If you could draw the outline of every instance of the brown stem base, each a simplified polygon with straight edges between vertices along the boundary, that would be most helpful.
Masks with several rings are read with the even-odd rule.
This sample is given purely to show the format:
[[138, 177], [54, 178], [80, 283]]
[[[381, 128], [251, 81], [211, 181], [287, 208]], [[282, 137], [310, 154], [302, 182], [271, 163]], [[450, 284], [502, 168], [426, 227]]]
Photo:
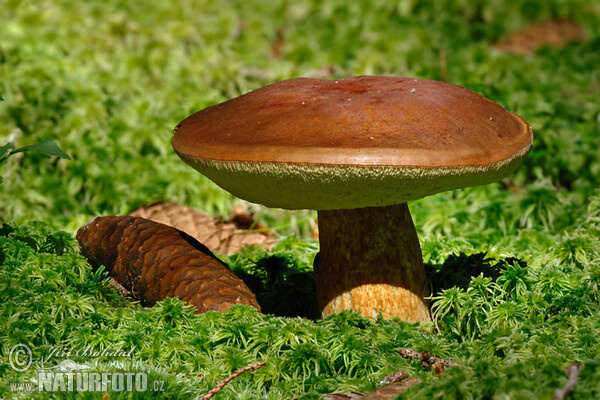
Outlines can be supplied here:
[[323, 316], [339, 312], [345, 309], [353, 309], [368, 317], [376, 317], [380, 312], [384, 318], [397, 317], [410, 322], [431, 321], [428, 304], [424, 298], [428, 292], [421, 250], [413, 223], [407, 205], [403, 203], [398, 205], [347, 210], [327, 210], [318, 212], [320, 247], [319, 265], [315, 265], [317, 280], [317, 295]]

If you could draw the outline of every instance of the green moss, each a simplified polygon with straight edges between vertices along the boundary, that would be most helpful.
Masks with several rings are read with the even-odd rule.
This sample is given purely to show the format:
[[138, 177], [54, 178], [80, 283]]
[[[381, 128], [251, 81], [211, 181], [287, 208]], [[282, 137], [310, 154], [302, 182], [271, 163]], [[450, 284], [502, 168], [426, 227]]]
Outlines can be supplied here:
[[[401, 369], [420, 377], [424, 382], [407, 392], [408, 397], [428, 398], [441, 393], [446, 397], [543, 397], [564, 383], [564, 367], [572, 360], [578, 360], [585, 368], [575, 393], [580, 396], [600, 391], [596, 374], [600, 342], [594, 333], [600, 325], [596, 271], [593, 265], [572, 269], [569, 275], [559, 269], [538, 270], [512, 258], [496, 263], [491, 277], [474, 276], [465, 283], [452, 283], [452, 274], [444, 278], [449, 288], [440, 290], [433, 303], [437, 334], [431, 327], [391, 320], [370, 320], [351, 312], [332, 315], [321, 321], [261, 314], [251, 307], [237, 306], [222, 314], [214, 312], [196, 315], [191, 307], [176, 299], [167, 299], [150, 308], [143, 308], [119, 296], [111, 286], [103, 269], [93, 271], [77, 250], [73, 239], [40, 222], [18, 226], [3, 225], [0, 247], [4, 258], [0, 270], [1, 358], [7, 362], [12, 345], [24, 343], [32, 349], [34, 362], [46, 361], [46, 367], [58, 364], [65, 357], [49, 356], [57, 349], [123, 349], [130, 357], [76, 356], [73, 360], [90, 364], [94, 371], [137, 371], [149, 373], [149, 378], [162, 381], [167, 396], [174, 398], [195, 398], [235, 370], [257, 361], [267, 361], [267, 366], [239, 380], [222, 391], [221, 398], [267, 398], [274, 395], [288, 397], [339, 391], [372, 391], [384, 376]], [[309, 268], [306, 264], [294, 264], [294, 259], [309, 261], [303, 254], [314, 254], [314, 246], [303, 247], [290, 238], [279, 243], [271, 253], [250, 249], [230, 258], [241, 271], [252, 271], [260, 283], [274, 286], [257, 294], [267, 305], [283, 315], [296, 313], [287, 278]], [[450, 369], [440, 377], [433, 376], [418, 363], [402, 359], [395, 350], [401, 347], [409, 347], [454, 360], [473, 369]], [[467, 267], [478, 273], [478, 265], [490, 267], [492, 260], [476, 255], [451, 257], [438, 272]], [[3, 361], [0, 393], [9, 396], [11, 383], [35, 379], [34, 371], [16, 372]], [[58, 236], [63, 238], [61, 247], [44, 246]], [[71, 398], [69, 393], [58, 393], [59, 398]], [[268, 290], [278, 294], [278, 299], [270, 298]], [[305, 307], [315, 306], [306, 297]]]

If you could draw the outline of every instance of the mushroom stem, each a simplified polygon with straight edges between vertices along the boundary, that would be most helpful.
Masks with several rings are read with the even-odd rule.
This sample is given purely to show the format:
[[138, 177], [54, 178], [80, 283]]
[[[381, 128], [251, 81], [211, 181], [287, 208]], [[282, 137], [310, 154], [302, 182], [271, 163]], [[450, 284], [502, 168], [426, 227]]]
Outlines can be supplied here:
[[320, 250], [320, 255], [315, 264], [319, 305], [324, 316], [347, 309], [353, 309], [369, 317], [376, 317], [380, 311], [384, 318], [397, 317], [408, 322], [430, 321], [429, 304], [424, 298], [428, 293], [426, 278], [418, 238], [406, 203], [396, 205], [345, 210], [330, 210], [318, 211]]

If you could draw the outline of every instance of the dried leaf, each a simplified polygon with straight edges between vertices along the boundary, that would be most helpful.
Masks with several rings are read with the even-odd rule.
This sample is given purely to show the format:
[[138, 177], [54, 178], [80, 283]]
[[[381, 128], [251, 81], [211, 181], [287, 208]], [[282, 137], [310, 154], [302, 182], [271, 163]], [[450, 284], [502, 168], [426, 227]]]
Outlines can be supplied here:
[[[214, 252], [225, 254], [233, 254], [246, 246], [253, 245], [263, 246], [268, 249], [274, 244], [274, 240], [267, 234], [255, 231], [240, 230], [235, 222], [223, 222], [185, 206], [169, 203], [158, 202], [146, 205], [136, 209], [128, 215], [145, 218], [173, 227], [186, 233], [205, 245]], [[238, 217], [241, 223], [249, 224], [248, 219], [240, 215]], [[250, 223], [249, 228], [254, 224]]]
[[326, 400], [386, 400], [395, 398], [399, 394], [405, 391], [412, 386], [421, 381], [415, 377], [408, 378], [408, 374], [403, 371], [399, 371], [399, 372], [389, 375], [381, 381], [383, 382], [387, 380], [394, 381], [392, 384], [379, 388], [374, 391], [365, 393], [354, 392], [325, 394], [321, 397]]
[[234, 223], [237, 228], [241, 230], [248, 230], [253, 229], [258, 230], [258, 232], [268, 237], [269, 235], [264, 226], [257, 223], [254, 219], [243, 206], [239, 205], [234, 206], [231, 212], [231, 217], [229, 222]]
[[412, 386], [418, 383], [419, 379], [415, 377], [411, 377], [402, 381], [402, 382], [390, 384], [390, 385], [379, 388], [375, 391], [366, 393], [362, 400], [382, 400], [393, 399], [399, 394], [405, 391]]
[[530, 25], [523, 29], [515, 32], [496, 44], [495, 47], [504, 52], [518, 54], [532, 54], [539, 48], [545, 46], [562, 47], [570, 42], [577, 41], [582, 41], [585, 39], [583, 29], [577, 22], [568, 20], [550, 20], [535, 23]]
[[150, 306], [168, 297], [178, 297], [189, 304], [195, 305], [199, 314], [210, 310], [226, 311], [234, 304], [246, 304], [261, 309], [255, 297], [245, 284], [222, 262], [217, 258], [202, 244], [185, 233], [171, 227], [142, 218], [125, 216], [119, 217], [97, 217], [79, 229], [77, 236], [82, 252], [94, 267], [104, 265], [112, 277], [144, 305]]
[[286, 28], [282, 27], [279, 27], [276, 32], [276, 36], [275, 40], [271, 43], [271, 54], [273, 58], [280, 58], [282, 55], [282, 51], [286, 41]]

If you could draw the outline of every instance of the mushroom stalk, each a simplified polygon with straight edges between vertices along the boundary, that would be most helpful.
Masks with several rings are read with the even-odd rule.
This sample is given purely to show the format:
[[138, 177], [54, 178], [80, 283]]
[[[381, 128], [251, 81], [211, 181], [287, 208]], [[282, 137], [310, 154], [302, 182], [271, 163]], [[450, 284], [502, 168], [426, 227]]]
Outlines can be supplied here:
[[428, 290], [419, 241], [406, 203], [396, 205], [345, 210], [326, 210], [318, 211], [320, 250], [319, 259], [315, 261], [315, 270], [317, 277], [317, 293], [320, 307], [324, 316], [346, 309], [353, 309], [369, 317], [376, 317], [381, 312], [384, 318], [396, 316], [405, 321], [430, 321], [429, 304], [424, 298], [428, 295]]

